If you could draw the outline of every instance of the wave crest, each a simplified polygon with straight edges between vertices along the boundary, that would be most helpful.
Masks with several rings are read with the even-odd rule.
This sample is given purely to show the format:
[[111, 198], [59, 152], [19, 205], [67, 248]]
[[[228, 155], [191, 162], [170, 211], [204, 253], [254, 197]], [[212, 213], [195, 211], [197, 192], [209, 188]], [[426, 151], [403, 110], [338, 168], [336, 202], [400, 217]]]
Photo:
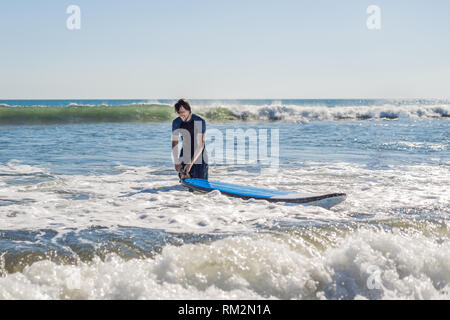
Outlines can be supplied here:
[[[362, 120], [397, 119], [403, 117], [407, 117], [413, 119], [438, 119], [450, 117], [450, 105], [415, 105], [397, 106], [393, 105], [373, 106], [340, 106], [336, 107], [318, 106], [276, 105], [254, 106], [256, 105], [230, 105], [226, 106], [218, 105], [213, 106], [205, 106], [199, 107], [199, 113], [207, 116], [210, 115], [211, 120], [216, 120], [214, 116], [220, 111], [220, 115], [226, 114], [227, 118], [238, 120], [249, 121], [253, 120], [260, 121], [275, 121], [300, 122], [319, 121]], [[219, 116], [217, 120], [222, 120]]]

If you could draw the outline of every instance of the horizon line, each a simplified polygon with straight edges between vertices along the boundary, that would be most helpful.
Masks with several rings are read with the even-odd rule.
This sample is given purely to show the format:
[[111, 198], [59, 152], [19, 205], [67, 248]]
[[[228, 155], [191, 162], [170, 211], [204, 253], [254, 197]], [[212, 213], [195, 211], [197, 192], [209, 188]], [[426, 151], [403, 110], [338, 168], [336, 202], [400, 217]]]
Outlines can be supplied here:
[[183, 98], [189, 100], [261, 100], [259, 101], [266, 100], [450, 100], [450, 97], [443, 97], [439, 98], [435, 97], [431, 98], [420, 97], [410, 98], [405, 97], [389, 98], [385, 97], [385, 98], [327, 98], [194, 98], [179, 97], [175, 98], [0, 98], [0, 101], [15, 100], [29, 101], [32, 100], [177, 100]]

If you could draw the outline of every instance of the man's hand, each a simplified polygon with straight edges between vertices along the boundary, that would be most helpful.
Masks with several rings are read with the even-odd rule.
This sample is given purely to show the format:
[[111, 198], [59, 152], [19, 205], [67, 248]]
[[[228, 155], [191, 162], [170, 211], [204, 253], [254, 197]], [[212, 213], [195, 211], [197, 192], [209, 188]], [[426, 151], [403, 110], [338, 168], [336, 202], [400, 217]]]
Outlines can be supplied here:
[[184, 170], [180, 169], [180, 178], [183, 179], [187, 179], [191, 178], [191, 176], [189, 172], [191, 170], [192, 166], [192, 164], [191, 164], [184, 166]]
[[180, 164], [176, 164], [175, 166], [175, 170], [180, 173], [182, 172], [182, 165]]
[[181, 173], [180, 176], [181, 179], [187, 179], [191, 178], [190, 174], [188, 173]]

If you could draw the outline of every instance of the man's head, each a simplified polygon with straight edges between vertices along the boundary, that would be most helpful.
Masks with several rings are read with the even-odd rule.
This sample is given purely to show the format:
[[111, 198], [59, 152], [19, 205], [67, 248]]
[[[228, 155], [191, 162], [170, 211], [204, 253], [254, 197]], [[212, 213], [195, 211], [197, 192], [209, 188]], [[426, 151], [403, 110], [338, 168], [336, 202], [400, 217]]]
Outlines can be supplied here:
[[185, 99], [180, 99], [175, 105], [175, 110], [182, 120], [182, 121], [186, 121], [189, 117], [191, 113], [191, 108], [189, 102]]

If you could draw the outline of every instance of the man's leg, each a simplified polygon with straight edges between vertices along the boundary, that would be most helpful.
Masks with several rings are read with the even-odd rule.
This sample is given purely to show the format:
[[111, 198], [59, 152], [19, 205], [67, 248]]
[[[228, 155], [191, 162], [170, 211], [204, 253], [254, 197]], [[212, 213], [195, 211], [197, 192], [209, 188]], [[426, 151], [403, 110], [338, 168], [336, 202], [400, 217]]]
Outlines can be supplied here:
[[204, 179], [208, 179], [208, 165], [207, 163], [204, 163], [200, 164], [194, 164], [190, 172], [192, 178]]

